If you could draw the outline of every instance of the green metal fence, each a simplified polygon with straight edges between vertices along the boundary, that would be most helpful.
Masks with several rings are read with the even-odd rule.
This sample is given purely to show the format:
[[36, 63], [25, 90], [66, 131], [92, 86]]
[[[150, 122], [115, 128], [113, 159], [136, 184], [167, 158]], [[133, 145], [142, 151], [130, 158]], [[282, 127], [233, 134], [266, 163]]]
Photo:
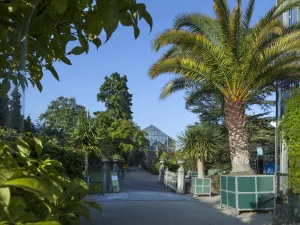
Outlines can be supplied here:
[[207, 195], [211, 196], [211, 178], [200, 178], [192, 177], [192, 180], [191, 193], [195, 195]]
[[238, 214], [241, 211], [275, 210], [275, 177], [271, 175], [253, 175], [251, 176], [221, 176], [220, 195], [221, 193], [221, 207], [224, 206], [230, 207], [237, 210]]

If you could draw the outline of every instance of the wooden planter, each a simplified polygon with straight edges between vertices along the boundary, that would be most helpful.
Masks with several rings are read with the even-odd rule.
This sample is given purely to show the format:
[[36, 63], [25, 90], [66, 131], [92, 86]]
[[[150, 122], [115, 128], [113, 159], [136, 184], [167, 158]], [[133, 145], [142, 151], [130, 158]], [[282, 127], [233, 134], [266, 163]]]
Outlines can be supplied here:
[[226, 206], [237, 210], [237, 213], [244, 211], [275, 210], [275, 177], [272, 175], [252, 175], [250, 176], [221, 176], [220, 192], [221, 196], [221, 207]]
[[207, 195], [211, 196], [211, 178], [200, 178], [192, 177], [191, 193], [195, 195]]

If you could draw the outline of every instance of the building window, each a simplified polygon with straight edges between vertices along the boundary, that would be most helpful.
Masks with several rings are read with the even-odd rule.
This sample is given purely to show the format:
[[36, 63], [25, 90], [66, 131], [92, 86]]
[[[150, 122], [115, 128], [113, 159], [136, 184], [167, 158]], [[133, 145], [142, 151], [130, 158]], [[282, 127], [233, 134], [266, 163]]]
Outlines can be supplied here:
[[295, 10], [291, 9], [289, 11], [289, 26], [291, 26], [293, 24], [294, 20], [294, 11]]

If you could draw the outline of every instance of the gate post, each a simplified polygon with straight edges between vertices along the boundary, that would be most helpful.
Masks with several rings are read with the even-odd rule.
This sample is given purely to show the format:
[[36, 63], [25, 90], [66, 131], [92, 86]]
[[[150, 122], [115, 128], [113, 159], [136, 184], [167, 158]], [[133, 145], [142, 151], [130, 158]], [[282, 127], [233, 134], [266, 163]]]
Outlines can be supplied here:
[[178, 168], [177, 179], [177, 193], [182, 194], [184, 194], [185, 179], [184, 172], [183, 163], [184, 165], [185, 161], [184, 159], [179, 159], [178, 158], [177, 163], [180, 167]]
[[164, 182], [164, 164], [165, 160], [163, 158], [161, 161], [160, 159], [160, 164], [161, 164], [159, 172], [159, 182], [162, 183]]

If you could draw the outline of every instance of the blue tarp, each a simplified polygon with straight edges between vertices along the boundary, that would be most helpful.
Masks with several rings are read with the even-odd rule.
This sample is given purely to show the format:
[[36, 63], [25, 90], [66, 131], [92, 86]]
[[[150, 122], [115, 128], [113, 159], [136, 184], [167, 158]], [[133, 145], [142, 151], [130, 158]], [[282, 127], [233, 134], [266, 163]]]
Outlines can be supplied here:
[[[265, 166], [265, 170], [267, 175], [273, 175], [275, 172], [275, 164], [270, 164]], [[280, 165], [278, 165], [278, 170], [280, 170]]]

